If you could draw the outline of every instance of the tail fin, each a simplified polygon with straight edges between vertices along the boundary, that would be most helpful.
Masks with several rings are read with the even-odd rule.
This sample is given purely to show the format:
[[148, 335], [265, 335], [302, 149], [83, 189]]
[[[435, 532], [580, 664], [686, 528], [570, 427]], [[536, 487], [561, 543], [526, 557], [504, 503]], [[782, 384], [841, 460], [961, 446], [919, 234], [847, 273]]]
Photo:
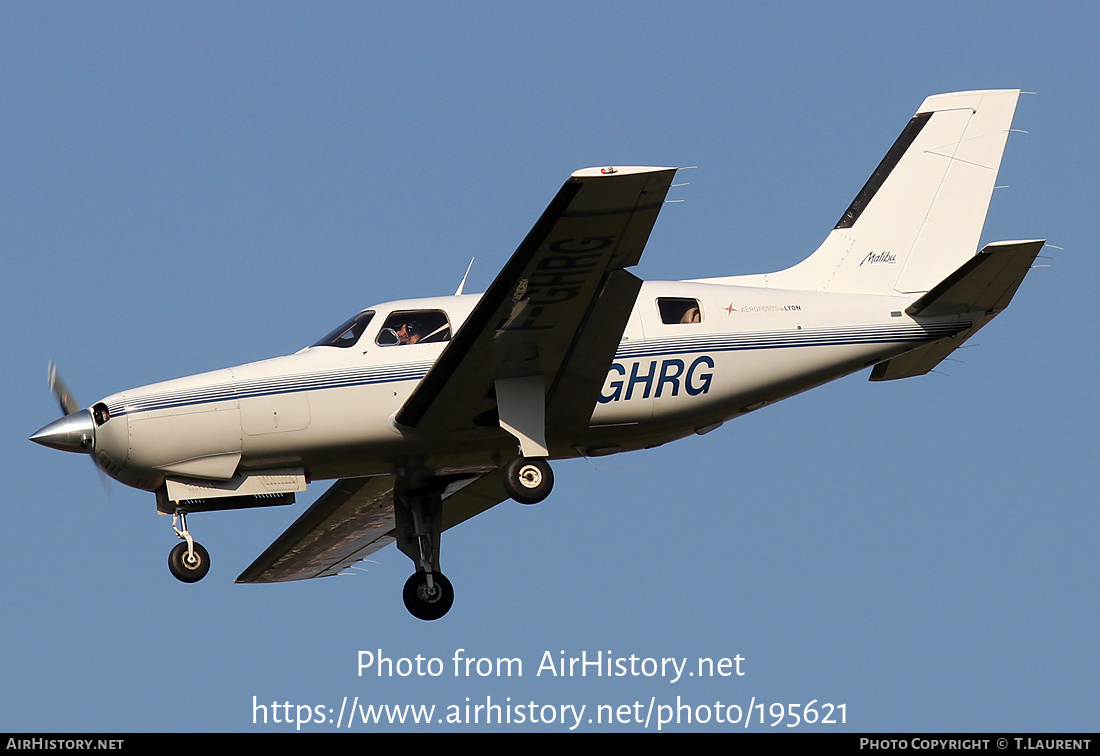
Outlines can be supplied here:
[[975, 254], [1020, 90], [989, 90], [936, 95], [926, 99], [828, 237], [814, 254], [796, 266], [765, 277], [769, 287], [880, 294], [913, 294], [927, 292]]

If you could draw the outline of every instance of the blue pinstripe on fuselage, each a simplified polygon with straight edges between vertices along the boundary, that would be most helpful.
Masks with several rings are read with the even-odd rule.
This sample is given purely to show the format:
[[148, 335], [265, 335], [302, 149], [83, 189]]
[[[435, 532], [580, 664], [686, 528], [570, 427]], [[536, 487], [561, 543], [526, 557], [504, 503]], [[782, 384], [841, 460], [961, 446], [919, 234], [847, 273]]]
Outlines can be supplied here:
[[[832, 327], [704, 334], [653, 339], [622, 343], [614, 358], [620, 360], [735, 351], [878, 344], [896, 344], [931, 341], [953, 335], [969, 327], [969, 322], [950, 321], [938, 323], [908, 323], [851, 327]], [[292, 393], [421, 380], [435, 362], [431, 360], [283, 375], [238, 381], [224, 381], [207, 385], [125, 397], [125, 401], [112, 401], [107, 407], [112, 416], [172, 409], [188, 406]]]

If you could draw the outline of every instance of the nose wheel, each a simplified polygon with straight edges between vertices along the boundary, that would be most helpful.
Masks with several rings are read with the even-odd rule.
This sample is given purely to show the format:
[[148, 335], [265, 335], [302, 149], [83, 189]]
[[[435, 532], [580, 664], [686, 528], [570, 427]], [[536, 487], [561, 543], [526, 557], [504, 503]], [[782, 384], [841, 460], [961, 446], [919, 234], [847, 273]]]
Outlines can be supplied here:
[[190, 549], [188, 544], [181, 542], [174, 547], [169, 554], [168, 563], [171, 574], [182, 582], [193, 583], [202, 579], [209, 572], [210, 562], [209, 554], [203, 546], [196, 542], [192, 542]]
[[185, 511], [177, 510], [173, 516], [173, 529], [182, 542], [176, 545], [170, 552], [168, 560], [169, 569], [172, 575], [182, 582], [191, 583], [199, 581], [208, 573], [210, 566], [210, 558], [206, 549], [200, 544], [194, 541], [186, 525]]
[[553, 487], [553, 473], [549, 464], [545, 459], [517, 457], [504, 468], [504, 489], [512, 499], [523, 504], [534, 504], [542, 501], [549, 495]]

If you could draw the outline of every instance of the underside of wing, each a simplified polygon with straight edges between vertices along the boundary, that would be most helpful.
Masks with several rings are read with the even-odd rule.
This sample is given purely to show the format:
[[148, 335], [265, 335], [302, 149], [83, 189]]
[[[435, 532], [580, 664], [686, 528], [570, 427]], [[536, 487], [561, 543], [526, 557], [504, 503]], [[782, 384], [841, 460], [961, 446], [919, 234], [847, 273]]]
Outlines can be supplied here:
[[587, 423], [601, 386], [641, 283], [622, 269], [638, 262], [676, 170], [671, 168], [606, 168], [579, 171], [570, 177], [395, 418], [400, 425], [428, 435], [498, 426], [498, 391], [515, 386], [518, 403], [539, 402], [539, 415], [558, 391], [564, 395], [561, 418], [581, 417], [580, 423]]
[[[391, 475], [338, 480], [236, 579], [237, 583], [265, 583], [298, 580], [335, 575], [395, 541], [394, 489], [397, 478]], [[506, 499], [499, 470], [477, 477], [456, 478], [443, 491], [443, 530], [450, 528]]]

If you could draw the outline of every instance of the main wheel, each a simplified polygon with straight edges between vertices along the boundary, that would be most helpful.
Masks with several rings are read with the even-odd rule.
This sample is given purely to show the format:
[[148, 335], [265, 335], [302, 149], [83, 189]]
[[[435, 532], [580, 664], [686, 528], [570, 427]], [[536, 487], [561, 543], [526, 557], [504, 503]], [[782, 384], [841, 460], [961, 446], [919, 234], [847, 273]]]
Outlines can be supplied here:
[[181, 542], [174, 547], [169, 554], [168, 563], [170, 571], [175, 578], [186, 583], [193, 583], [199, 581], [208, 573], [210, 566], [209, 552], [197, 542], [193, 542], [193, 556], [189, 556], [187, 542]]
[[454, 593], [452, 585], [444, 575], [438, 571], [432, 573], [433, 583], [433, 589], [429, 589], [425, 572], [419, 571], [410, 576], [404, 586], [403, 593], [403, 601], [408, 611], [416, 618], [427, 621], [435, 620], [444, 616], [452, 606], [454, 598]]
[[504, 472], [504, 484], [505, 490], [511, 498], [523, 504], [533, 504], [543, 501], [550, 493], [553, 486], [553, 475], [551, 467], [546, 460], [517, 457], [506, 466]]

